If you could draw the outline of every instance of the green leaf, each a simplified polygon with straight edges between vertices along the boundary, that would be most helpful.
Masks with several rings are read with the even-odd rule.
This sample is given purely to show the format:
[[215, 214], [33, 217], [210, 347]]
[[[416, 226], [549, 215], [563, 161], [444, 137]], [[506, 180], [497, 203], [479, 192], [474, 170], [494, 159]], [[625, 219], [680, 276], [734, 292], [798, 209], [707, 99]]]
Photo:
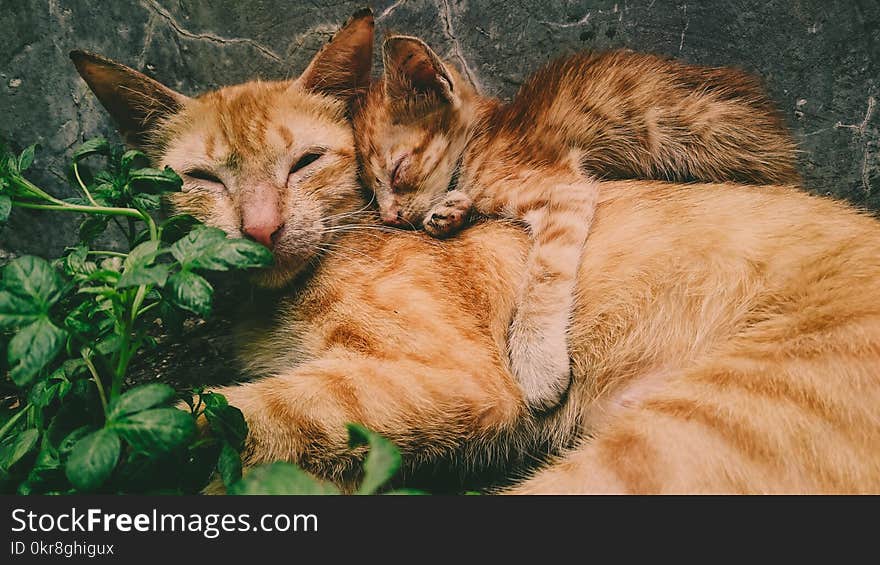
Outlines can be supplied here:
[[81, 160], [91, 155], [99, 154], [107, 156], [110, 154], [110, 146], [106, 139], [98, 137], [89, 140], [80, 145], [74, 153], [73, 156], [73, 161], [76, 162]]
[[205, 405], [204, 414], [213, 432], [235, 448], [239, 450], [243, 447], [248, 431], [246, 422], [242, 413], [237, 407], [229, 406], [224, 396], [216, 393], [202, 395]]
[[28, 395], [28, 402], [38, 409], [43, 408], [49, 405], [59, 394], [61, 382], [56, 381], [44, 380], [36, 383], [31, 389]]
[[34, 161], [35, 151], [37, 148], [37, 144], [33, 144], [25, 149], [21, 154], [18, 161], [18, 169], [20, 173], [28, 169]]
[[155, 211], [160, 209], [161, 205], [161, 196], [153, 194], [137, 194], [133, 196], [133, 202], [136, 208], [146, 211]]
[[139, 266], [133, 269], [124, 271], [116, 285], [117, 288], [123, 288], [144, 285], [155, 285], [161, 287], [165, 285], [169, 274], [169, 269], [167, 265], [162, 264], [151, 266]]
[[23, 458], [35, 448], [39, 439], [40, 433], [37, 429], [33, 428], [21, 432], [16, 438], [4, 461], [2, 461], [2, 468], [6, 470], [10, 468]]
[[200, 224], [196, 218], [186, 214], [178, 214], [171, 217], [164, 221], [160, 224], [163, 241], [169, 243], [176, 241], [184, 236], [191, 231], [196, 226]]
[[115, 205], [122, 192], [117, 185], [111, 182], [98, 182], [89, 188], [94, 198], [99, 204], [106, 205]]
[[85, 219], [80, 226], [79, 231], [79, 238], [85, 242], [90, 242], [102, 234], [103, 234], [107, 227], [110, 220], [110, 216], [104, 216], [92, 215]]
[[57, 301], [62, 286], [59, 276], [47, 261], [41, 258], [33, 256], [23, 256], [13, 260], [3, 269], [3, 281], [5, 289], [20, 296], [29, 298], [46, 309]]
[[0, 224], [4, 224], [7, 222], [11, 212], [12, 206], [12, 201], [10, 197], [6, 195], [0, 195]]
[[184, 444], [195, 434], [195, 425], [191, 416], [186, 412], [173, 408], [159, 408], [140, 412], [112, 422], [111, 428], [117, 431], [135, 450], [146, 454], [163, 453], [170, 451]]
[[176, 242], [171, 247], [171, 251], [176, 260], [182, 264], [185, 269], [201, 269], [223, 271], [233, 268], [245, 268], [265, 266], [272, 263], [272, 254], [267, 248], [253, 241], [242, 239], [227, 239], [224, 232], [216, 228], [202, 226], [197, 228]]
[[71, 332], [75, 334], [84, 335], [92, 333], [95, 329], [99, 329], [93, 321], [95, 314], [99, 312], [98, 304], [93, 299], [82, 303], [72, 310], [65, 318], [64, 323], [64, 327]]
[[239, 453], [236, 449], [227, 443], [224, 443], [218, 460], [217, 467], [219, 473], [222, 481], [227, 488], [240, 480], [242, 476], [242, 467]]
[[44, 315], [44, 312], [40, 305], [31, 300], [12, 293], [7, 291], [0, 291], [0, 329], [13, 329], [33, 322]]
[[120, 164], [123, 171], [127, 173], [131, 168], [132, 165], [136, 162], [149, 163], [149, 158], [144, 153], [138, 150], [127, 150], [122, 156], [120, 160]]
[[64, 381], [68, 381], [74, 378], [83, 372], [86, 367], [84, 361], [80, 358], [65, 360], [58, 369], [53, 372], [50, 378]]
[[358, 424], [348, 424], [349, 438], [349, 445], [353, 447], [368, 444], [370, 448], [364, 463], [364, 476], [358, 494], [373, 494], [396, 474], [401, 465], [400, 453], [392, 443], [378, 434]]
[[119, 350], [122, 344], [122, 337], [118, 334], [110, 334], [100, 339], [96, 344], [96, 348], [98, 352], [106, 357], [113, 355]]
[[137, 246], [131, 250], [125, 260], [124, 265], [127, 268], [140, 264], [151, 262], [157, 256], [159, 244], [159, 241], [147, 241]]
[[0, 154], [0, 172], [12, 175], [18, 175], [18, 159], [14, 155], [7, 153], [4, 147], [3, 154]]
[[144, 285], [153, 285], [164, 286], [169, 274], [169, 269], [167, 265], [153, 265], [158, 253], [159, 241], [147, 241], [134, 248], [128, 255], [124, 262], [122, 275], [117, 283], [117, 288]]
[[10, 366], [9, 375], [17, 385], [24, 386], [30, 383], [40, 370], [53, 361], [64, 345], [67, 333], [53, 324], [49, 319], [44, 317], [18, 331], [9, 343], [7, 353], [8, 361]]
[[238, 495], [318, 495], [339, 494], [338, 488], [328, 483], [324, 483], [292, 464], [284, 462], [277, 462], [255, 467], [240, 481], [229, 487], [229, 494]]
[[101, 429], [81, 439], [75, 444], [65, 467], [65, 473], [71, 484], [79, 490], [88, 491], [94, 490], [102, 485], [112, 473], [119, 459], [121, 448], [119, 437], [115, 432], [109, 429]]
[[157, 383], [138, 386], [132, 389], [123, 394], [110, 404], [108, 418], [110, 420], [114, 420], [123, 416], [143, 411], [168, 402], [175, 396], [175, 392], [173, 388], [165, 384]]
[[149, 168], [145, 168], [134, 170], [129, 173], [129, 183], [133, 188], [133, 192], [143, 192], [154, 193], [179, 190], [182, 183], [181, 179], [171, 168], [167, 167], [163, 170]]
[[40, 450], [34, 462], [34, 470], [38, 471], [56, 469], [60, 467], [60, 462], [57, 451], [53, 448], [45, 435], [43, 435]]
[[86, 271], [87, 267], [88, 248], [84, 245], [78, 245], [78, 246], [71, 248], [69, 253], [64, 259], [64, 270], [70, 275]]
[[[74, 429], [65, 435], [58, 444], [58, 452], [62, 455], [66, 457], [70, 454], [73, 448], [77, 445], [80, 440], [94, 432], [94, 426], [90, 425], [84, 425]], [[50, 431], [50, 436], [53, 435], [51, 429]]]
[[[72, 384], [56, 414], [51, 420], [47, 430], [48, 438], [52, 445], [60, 450], [62, 444], [76, 429], [85, 428], [85, 433], [75, 438], [77, 439], [101, 427], [104, 419], [104, 411], [99, 399], [95, 385], [91, 380], [77, 379]], [[70, 444], [71, 449], [74, 444]]]
[[[114, 284], [119, 280], [120, 276], [119, 272], [111, 269], [107, 268], [102, 268], [89, 273], [85, 280], [86, 282], [99, 281], [107, 283]], [[101, 266], [104, 267], [109, 263], [105, 261]], [[81, 288], [79, 292], [83, 292], [85, 289]]]
[[170, 297], [172, 303], [181, 308], [194, 313], [202, 317], [206, 317], [210, 314], [213, 295], [213, 288], [208, 281], [199, 275], [190, 271], [185, 270], [171, 276], [168, 280], [168, 286], [171, 292]]

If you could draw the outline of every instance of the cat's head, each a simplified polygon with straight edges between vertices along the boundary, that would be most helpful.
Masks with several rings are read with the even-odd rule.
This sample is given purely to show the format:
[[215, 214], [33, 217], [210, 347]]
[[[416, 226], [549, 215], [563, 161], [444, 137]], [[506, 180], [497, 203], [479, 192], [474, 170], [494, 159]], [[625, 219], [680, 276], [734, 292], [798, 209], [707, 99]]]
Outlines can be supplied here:
[[356, 13], [317, 55], [298, 78], [285, 81], [255, 81], [223, 88], [191, 98], [178, 93], [136, 71], [97, 55], [76, 51], [70, 54], [79, 72], [114, 119], [128, 142], [144, 150], [158, 167], [171, 166], [183, 178], [183, 190], [170, 198], [176, 212], [190, 214], [205, 223], [222, 229], [232, 237], [249, 237], [274, 251], [275, 265], [256, 274], [256, 284], [277, 288], [290, 282], [332, 240], [335, 229], [365, 205], [357, 176], [357, 164], [349, 115], [350, 105], [369, 85], [373, 38], [373, 18], [368, 9]]
[[362, 179], [375, 194], [383, 222], [400, 226], [419, 226], [428, 210], [441, 198], [450, 185], [479, 106], [481, 97], [452, 66], [443, 62], [422, 40], [408, 36], [390, 36], [383, 43], [384, 76], [371, 87], [354, 120], [356, 144], [362, 163]]

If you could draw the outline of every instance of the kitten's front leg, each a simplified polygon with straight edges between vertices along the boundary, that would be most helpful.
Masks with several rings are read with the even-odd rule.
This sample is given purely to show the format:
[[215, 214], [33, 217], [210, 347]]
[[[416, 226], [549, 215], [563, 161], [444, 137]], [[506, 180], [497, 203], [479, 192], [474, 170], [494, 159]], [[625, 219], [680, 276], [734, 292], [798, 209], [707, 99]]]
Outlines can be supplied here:
[[517, 215], [529, 225], [533, 236], [533, 243], [528, 260], [525, 283], [518, 297], [517, 309], [509, 331], [508, 346], [512, 370], [522, 388], [528, 407], [539, 412], [554, 407], [560, 402], [570, 383], [570, 360], [567, 339], [574, 299], [574, 293], [582, 251], [586, 241], [596, 204], [598, 189], [593, 181], [583, 180], [579, 182], [555, 184], [544, 190], [537, 190], [531, 194], [524, 190], [526, 201], [519, 203]]
[[525, 401], [530, 410], [540, 412], [558, 405], [570, 384], [570, 361], [567, 334], [572, 307], [571, 289], [557, 285], [558, 292], [549, 293], [544, 285], [530, 284], [521, 294], [518, 300], [516, 313], [509, 330], [508, 339], [508, 350], [512, 371], [521, 387]]
[[442, 238], [450, 236], [460, 230], [470, 218], [473, 206], [472, 200], [464, 191], [454, 190], [447, 193], [441, 202], [428, 211], [423, 224], [425, 231], [433, 237]]

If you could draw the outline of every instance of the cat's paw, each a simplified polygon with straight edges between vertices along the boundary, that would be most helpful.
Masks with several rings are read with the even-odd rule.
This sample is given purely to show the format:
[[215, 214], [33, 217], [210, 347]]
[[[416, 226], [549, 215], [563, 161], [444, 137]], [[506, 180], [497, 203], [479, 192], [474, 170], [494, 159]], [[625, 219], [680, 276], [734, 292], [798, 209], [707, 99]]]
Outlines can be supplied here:
[[439, 238], [449, 237], [461, 229], [468, 220], [473, 203], [469, 196], [461, 191], [456, 190], [448, 192], [442, 201], [428, 212], [422, 225], [429, 235]]
[[561, 402], [571, 383], [570, 358], [564, 332], [554, 331], [551, 327], [540, 324], [531, 324], [517, 314], [510, 328], [508, 339], [508, 346], [512, 372], [521, 388], [526, 405], [531, 411], [541, 412], [554, 408]]

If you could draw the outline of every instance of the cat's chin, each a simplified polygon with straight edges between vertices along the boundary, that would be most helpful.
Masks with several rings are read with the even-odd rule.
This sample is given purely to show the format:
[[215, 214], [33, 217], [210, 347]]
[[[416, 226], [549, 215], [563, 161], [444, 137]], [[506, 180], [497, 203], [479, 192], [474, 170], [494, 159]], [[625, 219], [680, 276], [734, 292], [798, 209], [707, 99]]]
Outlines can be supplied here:
[[291, 284], [307, 270], [311, 256], [305, 257], [286, 257], [275, 254], [275, 264], [270, 267], [251, 272], [251, 280], [254, 285], [265, 289], [276, 290], [283, 288]]

